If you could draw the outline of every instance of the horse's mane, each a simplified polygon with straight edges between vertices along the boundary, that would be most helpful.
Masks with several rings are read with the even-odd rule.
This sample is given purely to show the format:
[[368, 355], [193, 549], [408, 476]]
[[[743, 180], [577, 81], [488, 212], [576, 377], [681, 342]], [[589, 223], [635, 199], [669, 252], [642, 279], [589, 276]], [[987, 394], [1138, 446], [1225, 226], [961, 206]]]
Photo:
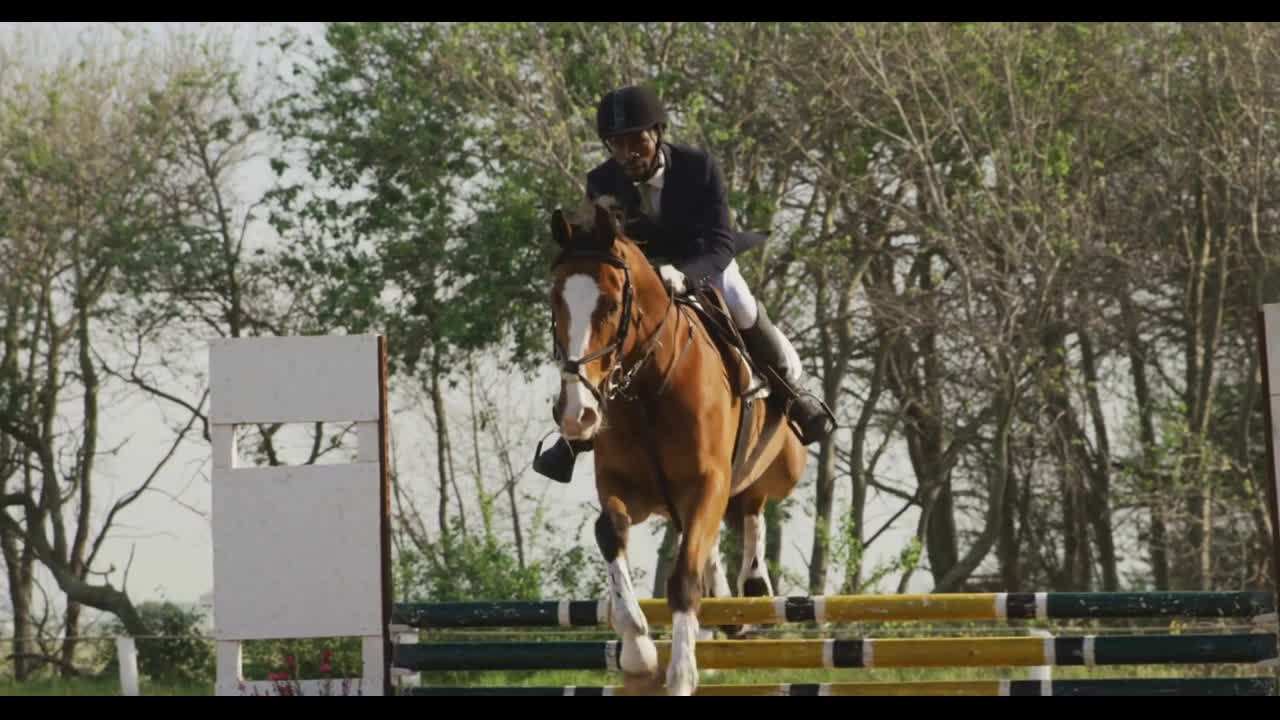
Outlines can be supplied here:
[[603, 195], [592, 201], [586, 199], [569, 219], [570, 224], [580, 231], [591, 232], [594, 228], [596, 212], [597, 207], [603, 208], [617, 215], [621, 214], [622, 206], [615, 196], [609, 195]]

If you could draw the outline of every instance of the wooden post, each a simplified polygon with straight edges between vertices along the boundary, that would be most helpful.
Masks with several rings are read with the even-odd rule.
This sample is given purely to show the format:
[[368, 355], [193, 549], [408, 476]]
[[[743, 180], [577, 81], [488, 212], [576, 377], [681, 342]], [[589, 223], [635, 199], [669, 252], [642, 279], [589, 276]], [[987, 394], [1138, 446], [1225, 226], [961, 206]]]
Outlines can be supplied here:
[[136, 642], [133, 637], [116, 637], [116, 645], [122, 696], [140, 696]]
[[1264, 410], [1267, 446], [1267, 464], [1266, 500], [1272, 531], [1271, 566], [1273, 589], [1280, 604], [1280, 472], [1276, 472], [1279, 459], [1276, 453], [1277, 440], [1276, 413], [1280, 407], [1280, 368], [1272, 364], [1280, 360], [1280, 304], [1265, 304], [1258, 313], [1258, 334], [1259, 350], [1262, 362], [1262, 380], [1264, 391]]
[[391, 668], [394, 646], [391, 630], [393, 595], [393, 582], [391, 558], [391, 492], [389, 468], [388, 431], [390, 421], [388, 409], [388, 370], [387, 366], [388, 352], [386, 336], [378, 336], [378, 389], [379, 395], [378, 448], [380, 502], [380, 523], [382, 591], [381, 600], [382, 619], [381, 626], [383, 631], [382, 674], [384, 681], [383, 695], [390, 696], [394, 693]]

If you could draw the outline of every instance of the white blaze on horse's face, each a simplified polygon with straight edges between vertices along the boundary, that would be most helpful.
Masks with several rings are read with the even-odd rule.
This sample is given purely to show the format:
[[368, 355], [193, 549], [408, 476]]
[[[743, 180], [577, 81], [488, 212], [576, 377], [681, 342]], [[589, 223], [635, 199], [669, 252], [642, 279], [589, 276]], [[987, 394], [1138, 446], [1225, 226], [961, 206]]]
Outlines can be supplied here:
[[[575, 274], [565, 279], [562, 289], [562, 297], [568, 310], [568, 326], [566, 351], [571, 359], [581, 358], [589, 353], [592, 330], [592, 319], [601, 295], [600, 289], [595, 279], [585, 274]], [[599, 426], [600, 414], [595, 397], [582, 382], [561, 378], [565, 403], [561, 423], [562, 434], [569, 440], [585, 440], [591, 438]]]

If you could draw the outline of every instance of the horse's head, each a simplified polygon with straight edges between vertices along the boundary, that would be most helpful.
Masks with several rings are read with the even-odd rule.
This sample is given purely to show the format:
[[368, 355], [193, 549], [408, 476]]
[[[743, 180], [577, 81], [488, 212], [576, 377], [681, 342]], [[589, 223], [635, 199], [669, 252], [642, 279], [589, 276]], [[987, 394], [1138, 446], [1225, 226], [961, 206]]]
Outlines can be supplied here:
[[562, 434], [569, 440], [588, 440], [602, 427], [603, 403], [609, 392], [610, 376], [621, 372], [621, 358], [633, 345], [635, 332], [633, 272], [650, 270], [644, 262], [636, 262], [637, 249], [621, 233], [616, 219], [605, 203], [599, 203], [577, 224], [571, 225], [560, 210], [554, 211], [551, 222], [552, 236], [562, 250], [554, 264], [551, 297], [556, 358], [561, 363], [561, 392], [556, 411]]

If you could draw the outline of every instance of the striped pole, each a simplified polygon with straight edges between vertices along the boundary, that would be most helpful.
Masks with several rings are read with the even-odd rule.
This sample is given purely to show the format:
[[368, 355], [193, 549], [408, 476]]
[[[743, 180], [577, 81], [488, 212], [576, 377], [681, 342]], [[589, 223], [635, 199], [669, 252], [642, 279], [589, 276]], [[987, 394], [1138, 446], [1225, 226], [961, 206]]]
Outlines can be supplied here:
[[[970, 593], [795, 597], [703, 598], [698, 620], [703, 625], [773, 624], [811, 622], [940, 621], [986, 621], [1109, 618], [1252, 618], [1276, 611], [1273, 595], [1266, 592], [1136, 592], [1092, 593]], [[608, 600], [565, 601], [533, 602], [412, 603], [395, 605], [392, 622], [418, 627], [435, 628], [532, 627], [589, 627], [608, 626]], [[671, 625], [671, 610], [664, 599], [641, 599], [640, 606], [651, 625]]]
[[[822, 668], [1039, 666], [1258, 662], [1277, 657], [1277, 635], [1260, 633], [1211, 635], [946, 638], [807, 640], [714, 640], [697, 642], [695, 649], [698, 668]], [[586, 642], [438, 643], [397, 646], [394, 666], [418, 671], [463, 670], [520, 670], [541, 669], [618, 670], [621, 646], [618, 641]], [[657, 642], [660, 664], [665, 666], [670, 656], [670, 641]]]
[[[1277, 679], [1270, 677], [1245, 677], [1241, 678], [1162, 678], [1061, 680], [1044, 682], [1033, 680], [877, 683], [812, 683], [717, 685], [700, 685], [694, 694], [705, 696], [1273, 696], [1277, 694]], [[535, 686], [531, 687], [422, 687], [409, 689], [401, 694], [425, 696], [607, 696], [623, 694], [621, 686]]]

